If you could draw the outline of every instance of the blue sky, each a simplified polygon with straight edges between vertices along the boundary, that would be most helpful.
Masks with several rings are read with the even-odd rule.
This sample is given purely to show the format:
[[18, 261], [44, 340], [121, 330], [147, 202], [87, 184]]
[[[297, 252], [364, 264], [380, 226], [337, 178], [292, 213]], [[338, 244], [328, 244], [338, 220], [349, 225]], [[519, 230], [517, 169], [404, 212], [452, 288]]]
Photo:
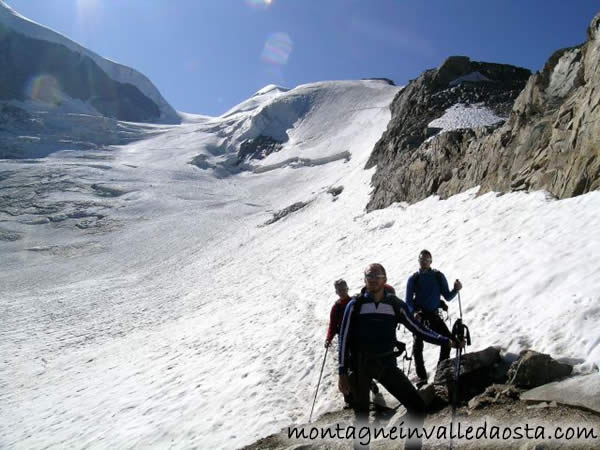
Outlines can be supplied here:
[[314, 81], [379, 77], [391, 78], [398, 84], [404, 84], [426, 69], [438, 66], [449, 55], [466, 55], [476, 60], [514, 64], [538, 71], [554, 50], [583, 43], [587, 25], [600, 8], [598, 1], [533, 0], [529, 1], [437, 0], [433, 1], [385, 0], [6, 0], [9, 5], [25, 16], [62, 33], [99, 54], [139, 70], [152, 80], [167, 100], [178, 110], [211, 115], [219, 115], [267, 84], [274, 83], [290, 87]]

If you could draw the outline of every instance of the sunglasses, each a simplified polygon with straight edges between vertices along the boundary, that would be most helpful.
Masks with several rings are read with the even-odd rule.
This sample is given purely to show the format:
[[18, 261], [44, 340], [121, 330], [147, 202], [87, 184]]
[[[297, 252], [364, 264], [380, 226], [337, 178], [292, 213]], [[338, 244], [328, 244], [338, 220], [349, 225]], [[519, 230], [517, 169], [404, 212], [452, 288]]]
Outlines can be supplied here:
[[367, 273], [364, 275], [367, 280], [384, 279], [386, 278], [386, 276], [382, 274], [375, 274]]

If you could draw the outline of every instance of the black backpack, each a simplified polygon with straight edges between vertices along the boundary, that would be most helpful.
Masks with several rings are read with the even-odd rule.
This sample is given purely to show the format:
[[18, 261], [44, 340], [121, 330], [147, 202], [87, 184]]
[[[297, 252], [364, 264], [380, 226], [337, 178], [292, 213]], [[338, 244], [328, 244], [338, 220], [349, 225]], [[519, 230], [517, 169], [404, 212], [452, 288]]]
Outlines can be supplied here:
[[[435, 269], [431, 269], [434, 273], [436, 280], [437, 280], [440, 291], [441, 293], [442, 287], [442, 274], [439, 270]], [[418, 281], [420, 277], [420, 272], [418, 271], [413, 274], [413, 276], [415, 287], [415, 292], [418, 286]]]
[[[430, 269], [434, 272], [435, 278], [437, 281], [440, 292], [442, 291], [442, 274], [439, 270], [435, 269]], [[418, 271], [413, 274], [414, 284], [415, 293], [418, 286], [418, 281], [420, 276], [420, 272]], [[440, 308], [444, 309], [446, 312], [448, 308], [445, 301], [440, 299]]]

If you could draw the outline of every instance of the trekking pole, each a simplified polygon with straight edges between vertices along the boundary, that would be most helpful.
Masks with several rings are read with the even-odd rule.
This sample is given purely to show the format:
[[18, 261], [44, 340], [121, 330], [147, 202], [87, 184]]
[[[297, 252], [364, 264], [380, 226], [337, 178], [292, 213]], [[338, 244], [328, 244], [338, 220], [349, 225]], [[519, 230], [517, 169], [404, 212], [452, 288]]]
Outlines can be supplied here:
[[318, 381], [314, 398], [309, 418], [309, 423], [311, 422], [312, 416], [314, 409], [318, 392], [319, 387], [321, 379], [325, 364], [326, 358], [328, 351], [328, 347], [326, 347], [325, 355], [324, 356], [322, 365]]
[[[455, 388], [452, 397], [452, 410], [451, 429], [455, 429], [456, 417], [456, 407], [458, 395], [458, 391], [459, 385], [458, 379], [460, 372], [460, 358], [462, 353], [461, 349], [456, 349], [456, 354], [455, 377]], [[453, 438], [451, 433], [450, 442], [450, 449], [453, 450], [454, 446], [453, 445]]]
[[[470, 332], [467, 326], [462, 322], [462, 310], [460, 292], [458, 292], [458, 296], [460, 317], [456, 320], [452, 330], [452, 337], [455, 342], [464, 342], [468, 345], [471, 345], [471, 341]], [[455, 378], [454, 377], [455, 383], [452, 399], [452, 427], [454, 427], [456, 416], [456, 412], [458, 397], [461, 355], [462, 355], [462, 348], [457, 348], [456, 351]], [[453, 449], [453, 442], [451, 437], [450, 448]]]

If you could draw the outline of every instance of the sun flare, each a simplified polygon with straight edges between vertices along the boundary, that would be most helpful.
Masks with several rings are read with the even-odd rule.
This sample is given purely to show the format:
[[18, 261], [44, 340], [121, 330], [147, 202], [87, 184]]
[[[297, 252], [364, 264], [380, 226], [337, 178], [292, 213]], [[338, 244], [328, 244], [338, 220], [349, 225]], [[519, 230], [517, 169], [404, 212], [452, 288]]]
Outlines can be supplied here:
[[246, 3], [250, 6], [256, 8], [267, 8], [273, 4], [275, 0], [246, 0]]
[[77, 19], [80, 26], [84, 26], [88, 23], [93, 20], [97, 20], [99, 11], [102, 5], [100, 0], [76, 0], [76, 9]]

